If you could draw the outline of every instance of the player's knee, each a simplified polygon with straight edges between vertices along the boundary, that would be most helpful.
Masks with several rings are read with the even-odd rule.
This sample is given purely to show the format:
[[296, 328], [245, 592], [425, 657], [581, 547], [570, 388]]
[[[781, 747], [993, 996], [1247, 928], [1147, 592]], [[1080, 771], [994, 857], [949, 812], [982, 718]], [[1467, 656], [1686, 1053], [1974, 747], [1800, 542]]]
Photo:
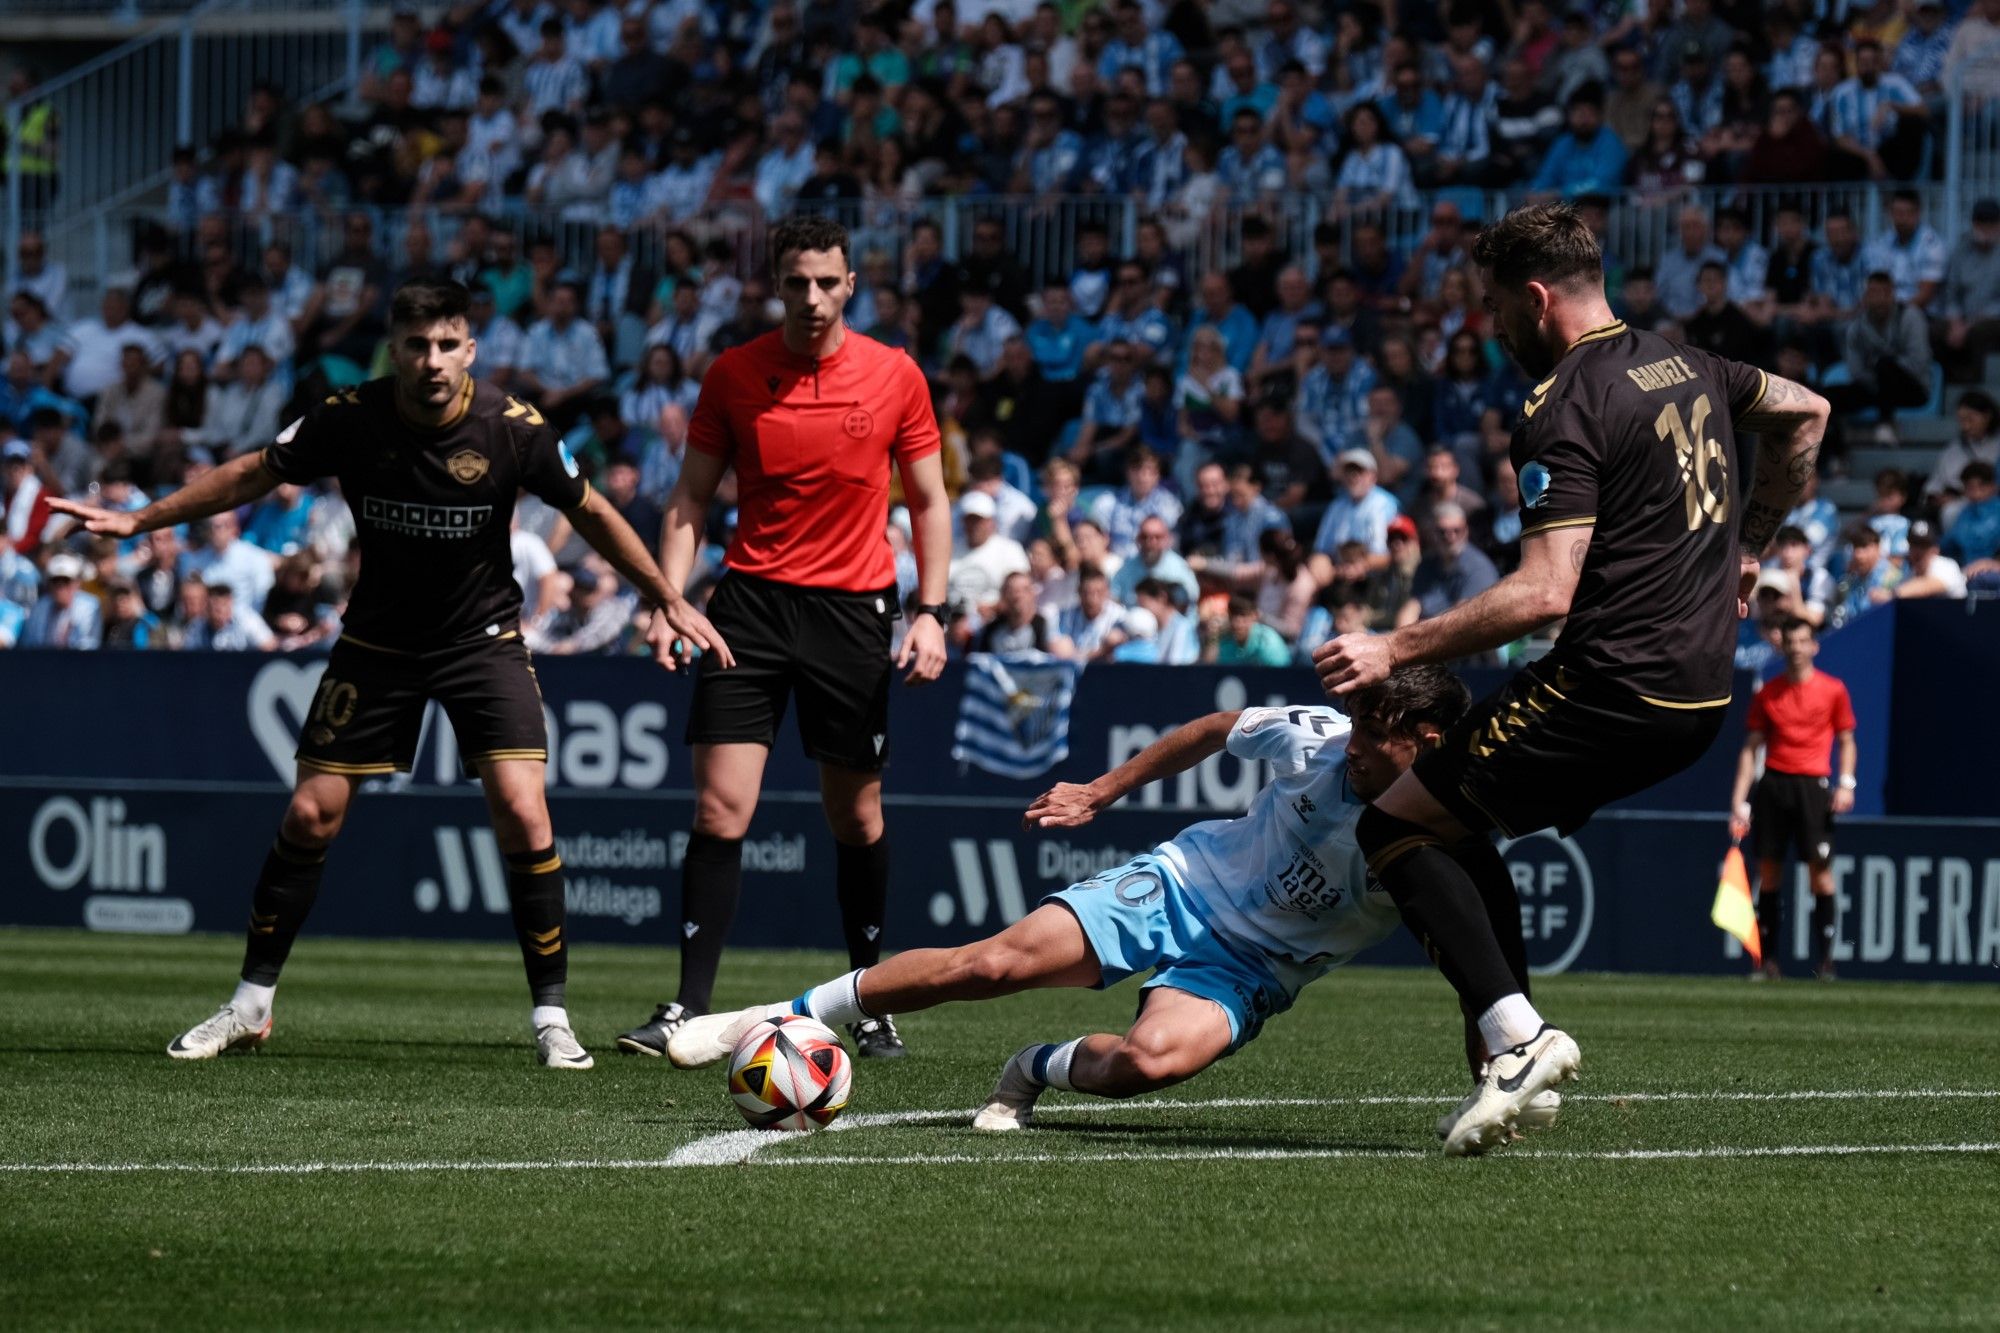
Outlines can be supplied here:
[[829, 827], [836, 841], [845, 845], [859, 847], [871, 846], [883, 835], [884, 825], [879, 806], [871, 810], [828, 810]]
[[503, 847], [524, 850], [538, 849], [549, 845], [553, 838], [553, 828], [544, 797], [538, 789], [520, 793], [511, 793], [493, 805], [492, 812], [496, 833]]
[[1377, 807], [1369, 806], [1357, 821], [1355, 832], [1357, 843], [1372, 869], [1378, 873], [1389, 863], [1410, 851], [1426, 845], [1439, 846], [1443, 842], [1436, 833], [1423, 825], [1388, 814]]
[[307, 847], [324, 847], [336, 837], [344, 821], [346, 807], [323, 801], [308, 792], [295, 793], [282, 821], [282, 832], [287, 839], [297, 845]]
[[704, 788], [697, 796], [694, 831], [716, 838], [739, 839], [746, 835], [755, 807], [754, 797], [746, 801], [731, 793]]

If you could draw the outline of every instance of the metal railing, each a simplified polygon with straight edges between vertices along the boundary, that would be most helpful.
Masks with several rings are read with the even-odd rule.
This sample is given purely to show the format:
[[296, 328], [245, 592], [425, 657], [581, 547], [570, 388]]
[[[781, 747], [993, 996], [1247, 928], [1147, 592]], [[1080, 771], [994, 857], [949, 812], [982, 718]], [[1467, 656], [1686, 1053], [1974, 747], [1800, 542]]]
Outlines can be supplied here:
[[327, 99], [351, 87], [359, 73], [365, 13], [361, 0], [342, 0], [345, 23], [288, 29], [282, 24], [245, 27], [245, 15], [294, 12], [307, 0], [206, 0], [191, 11], [61, 75], [0, 108], [5, 127], [4, 261], [11, 265], [22, 229], [41, 229], [76, 270], [80, 247], [95, 251], [101, 274], [103, 215], [166, 185], [175, 148], [185, 145], [202, 152], [244, 116], [250, 91], [259, 81], [271, 80], [296, 104]]

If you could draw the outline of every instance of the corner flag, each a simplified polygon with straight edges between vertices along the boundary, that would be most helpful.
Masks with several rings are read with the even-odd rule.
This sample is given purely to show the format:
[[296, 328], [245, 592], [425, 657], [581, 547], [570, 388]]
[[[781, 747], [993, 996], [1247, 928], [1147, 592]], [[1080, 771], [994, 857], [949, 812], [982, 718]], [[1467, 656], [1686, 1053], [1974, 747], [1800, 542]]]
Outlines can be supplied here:
[[1739, 940], [1754, 963], [1761, 964], [1761, 947], [1758, 926], [1745, 861], [1739, 846], [1732, 845], [1725, 858], [1711, 912], [1712, 923]]

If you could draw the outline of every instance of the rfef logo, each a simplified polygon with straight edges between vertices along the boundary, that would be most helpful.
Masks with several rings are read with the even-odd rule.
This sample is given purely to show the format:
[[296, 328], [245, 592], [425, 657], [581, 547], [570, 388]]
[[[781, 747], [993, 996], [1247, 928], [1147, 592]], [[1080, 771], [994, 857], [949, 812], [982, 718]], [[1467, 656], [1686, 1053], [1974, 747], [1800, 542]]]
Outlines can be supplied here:
[[1508, 866], [1520, 900], [1524, 940], [1531, 973], [1539, 975], [1559, 974], [1573, 965], [1587, 944], [1594, 917], [1594, 884], [1588, 858], [1574, 841], [1547, 830], [1499, 843], [1499, 849]]

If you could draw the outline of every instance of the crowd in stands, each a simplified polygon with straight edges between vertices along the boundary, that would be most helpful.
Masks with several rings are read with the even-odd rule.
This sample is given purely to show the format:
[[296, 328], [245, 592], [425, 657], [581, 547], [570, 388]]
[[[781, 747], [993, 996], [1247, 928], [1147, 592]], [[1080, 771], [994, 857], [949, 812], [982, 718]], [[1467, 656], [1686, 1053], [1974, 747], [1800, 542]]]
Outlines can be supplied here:
[[[383, 371], [388, 295], [404, 279], [445, 274], [473, 289], [478, 375], [538, 404], [635, 528], [656, 533], [708, 363], [776, 323], [759, 227], [793, 209], [829, 210], [850, 226], [859, 281], [848, 324], [911, 354], [932, 378], [955, 508], [955, 650], [1037, 649], [1089, 660], [1292, 663], [1331, 634], [1406, 624], [1477, 594], [1513, 566], [1521, 521], [1507, 444], [1528, 390], [1490, 334], [1469, 252], [1491, 192], [1575, 199], [1606, 242], [1607, 289], [1625, 322], [1825, 388], [1843, 417], [1827, 461], [1896, 439], [1895, 415], [1937, 400], [1936, 369], [1976, 382], [2000, 344], [2000, 201], [1977, 200], [1951, 246], [1923, 212], [1953, 80], [2000, 70], [2000, 0], [1691, 0], [1382, 4], [793, 0], [468, 0], [425, 13], [399, 7], [350, 104], [295, 105], [268, 83], [219, 142], [184, 148], [156, 214], [134, 239], [134, 267], [77, 295], [37, 231], [9, 259], [0, 414], [0, 646], [300, 650], [329, 645], [357, 565], [353, 521], [335, 486], [283, 487], [245, 512], [127, 542], [90, 538], [48, 515], [55, 494], [134, 509], [269, 439], [328, 392]], [[1739, 658], [1759, 666], [1784, 615], [1836, 626], [1882, 600], [2000, 587], [2000, 409], [1979, 390], [1955, 395], [1959, 434], [1928, 476], [1885, 469], [1863, 522], [1810, 495], [1774, 545]], [[554, 512], [526, 499], [513, 540], [531, 644], [543, 653], [638, 651], [635, 598]], [[1029, 262], [999, 206], [948, 238], [927, 199], [1111, 199], [1140, 210], [1130, 237], [1079, 209], [1059, 267]], [[1675, 238], [1651, 264], [1626, 263], [1610, 240], [1613, 209], [1677, 209]], [[1818, 185], [1844, 181], [1878, 192], [1889, 225], [1871, 236]], [[1304, 194], [1324, 219], [1288, 254], [1277, 215]], [[711, 583], [734, 518], [726, 483], [700, 576]], [[1701, 187], [1798, 187], [1754, 210]], [[906, 515], [888, 525], [907, 594], [916, 579]], [[1196, 258], [1226, 214], [1227, 262]]]

